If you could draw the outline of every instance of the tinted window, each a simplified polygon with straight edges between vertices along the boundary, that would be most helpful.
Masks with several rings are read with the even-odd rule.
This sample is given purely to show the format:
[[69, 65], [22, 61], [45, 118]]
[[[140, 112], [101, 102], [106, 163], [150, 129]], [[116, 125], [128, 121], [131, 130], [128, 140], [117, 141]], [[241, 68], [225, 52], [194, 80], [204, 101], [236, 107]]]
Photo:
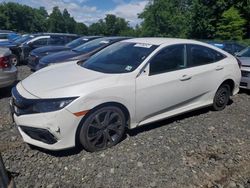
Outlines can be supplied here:
[[64, 45], [66, 43], [65, 38], [64, 36], [51, 36], [51, 38], [49, 40], [49, 44], [54, 45]]
[[250, 47], [246, 48], [240, 52], [239, 52], [237, 56], [242, 57], [250, 57]]
[[74, 40], [67, 44], [66, 45], [67, 47], [72, 48], [76, 48], [76, 47], [81, 45], [87, 42], [89, 42], [89, 39], [87, 38], [79, 38], [75, 40]]
[[185, 55], [185, 45], [175, 45], [166, 48], [162, 50], [155, 56], [153, 58], [150, 62], [150, 75], [162, 73], [180, 69], [185, 68], [185, 63], [184, 59]]
[[8, 39], [8, 34], [0, 34], [0, 39]]
[[86, 43], [77, 47], [72, 50], [74, 51], [84, 53], [88, 53], [98, 48], [109, 45], [110, 44], [110, 40], [106, 40], [105, 38], [98, 38], [100, 39], [96, 39]]
[[100, 51], [100, 52], [93, 56], [83, 64], [83, 67], [89, 69], [100, 72], [107, 73], [124, 73], [131, 72], [137, 68], [148, 56], [148, 55], [152, 53], [157, 46], [153, 45], [145, 44], [140, 44], [125, 42], [119, 42], [121, 43], [116, 43]]
[[38, 46], [42, 45], [40, 46], [44, 45], [48, 45], [47, 44], [48, 39], [46, 38], [42, 38], [37, 40], [31, 43], [34, 45], [40, 45]]
[[211, 63], [216, 62], [222, 60], [225, 56], [219, 52], [210, 48], [198, 45], [188, 45], [188, 65], [189, 67], [202, 65]]

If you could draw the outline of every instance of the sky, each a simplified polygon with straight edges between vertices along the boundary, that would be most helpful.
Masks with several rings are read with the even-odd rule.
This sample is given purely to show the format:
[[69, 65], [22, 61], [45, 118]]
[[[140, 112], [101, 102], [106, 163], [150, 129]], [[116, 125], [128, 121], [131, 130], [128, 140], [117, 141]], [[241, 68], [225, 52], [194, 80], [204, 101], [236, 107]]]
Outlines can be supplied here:
[[138, 18], [138, 13], [141, 13], [147, 4], [149, 0], [0, 0], [0, 2], [15, 2], [33, 7], [33, 8], [37, 8], [43, 6], [50, 14], [54, 6], [58, 6], [62, 11], [65, 7], [71, 15], [76, 21], [86, 23], [84, 24], [89, 25], [92, 23], [96, 22], [100, 19], [104, 18], [106, 14], [113, 14], [119, 17], [125, 18], [129, 23], [133, 27], [141, 22]]

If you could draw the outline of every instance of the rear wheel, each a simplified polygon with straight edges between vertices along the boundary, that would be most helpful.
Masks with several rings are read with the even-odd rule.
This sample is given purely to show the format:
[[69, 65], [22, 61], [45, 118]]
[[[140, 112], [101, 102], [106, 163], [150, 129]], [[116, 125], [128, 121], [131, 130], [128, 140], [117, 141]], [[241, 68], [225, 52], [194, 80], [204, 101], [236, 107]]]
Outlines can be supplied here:
[[220, 86], [216, 93], [214, 97], [213, 104], [213, 109], [217, 111], [223, 110], [227, 105], [230, 99], [230, 86], [227, 84], [222, 84], [224, 85]]
[[99, 109], [98, 109], [88, 116], [81, 126], [79, 137], [80, 144], [88, 151], [93, 152], [103, 150], [105, 149], [113, 146], [120, 142], [124, 134], [126, 122], [124, 113], [121, 109], [115, 106], [106, 106], [108, 107], [103, 107]]

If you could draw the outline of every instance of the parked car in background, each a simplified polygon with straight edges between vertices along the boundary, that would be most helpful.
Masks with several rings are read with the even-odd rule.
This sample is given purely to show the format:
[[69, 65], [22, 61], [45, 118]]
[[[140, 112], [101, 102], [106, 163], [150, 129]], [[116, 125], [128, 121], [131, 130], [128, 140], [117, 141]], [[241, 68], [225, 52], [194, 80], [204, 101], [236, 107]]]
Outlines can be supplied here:
[[118, 42], [109, 46], [92, 56], [84, 63], [73, 62], [60, 64], [48, 67], [33, 74], [19, 83], [12, 91], [12, 109], [14, 113], [14, 119], [25, 142], [44, 148], [52, 150], [58, 150], [73, 147], [79, 143], [87, 150], [92, 152], [102, 150], [115, 145], [122, 140], [126, 128], [130, 129], [192, 110], [211, 105], [216, 110], [223, 110], [227, 105], [231, 96], [236, 94], [239, 90], [241, 75], [239, 66], [235, 57], [224, 51], [207, 44], [191, 40], [159, 38], [137, 38]]
[[248, 47], [241, 51], [242, 52], [237, 53], [237, 57], [241, 62], [242, 65], [241, 68], [242, 77], [240, 85], [241, 87], [246, 89], [250, 89], [250, 47]]
[[11, 64], [11, 51], [7, 48], [0, 48], [0, 88], [6, 87], [12, 85], [17, 79], [17, 70], [15, 66]]
[[17, 58], [17, 63], [22, 62], [27, 62], [28, 60], [29, 53], [36, 48], [49, 45], [55, 45], [53, 46], [60, 45], [64, 45], [69, 42], [76, 39], [77, 38], [79, 38], [79, 36], [75, 34], [52, 33], [51, 33], [39, 33], [41, 34], [29, 35], [28, 34], [27, 38], [32, 37], [24, 42], [20, 43], [19, 43], [19, 39], [15, 41], [16, 45], [17, 43], [18, 45], [11, 47], [10, 48], [13, 54], [15, 54]]
[[16, 37], [20, 36], [20, 35], [12, 31], [6, 30], [0, 30], [0, 42], [3, 42], [15, 39]]
[[38, 48], [35, 49], [30, 52], [28, 59], [28, 63], [27, 65], [32, 69], [30, 70], [35, 70], [37, 65], [38, 64], [40, 59], [45, 56], [48, 55], [58, 52], [63, 51], [70, 50], [88, 42], [95, 39], [99, 38], [101, 37], [95, 36], [85, 36], [74, 40], [70, 42], [65, 45], [51, 46], [46, 46]]
[[122, 40], [128, 39], [128, 37], [102, 37], [104, 38], [99, 38], [88, 42], [75, 48], [71, 50], [65, 51], [60, 52], [45, 56], [40, 60], [36, 67], [33, 67], [34, 72], [35, 71], [45, 67], [52, 64], [62, 63], [65, 62], [77, 60], [80, 61], [84, 61], [97, 52], [110, 45], [114, 43], [118, 42]]
[[226, 42], [228, 41], [222, 42], [210, 41], [206, 41], [207, 43], [217, 47], [224, 50], [229, 53], [233, 55], [234, 55], [238, 52], [239, 52], [245, 48], [246, 46], [239, 44], [236, 42]]

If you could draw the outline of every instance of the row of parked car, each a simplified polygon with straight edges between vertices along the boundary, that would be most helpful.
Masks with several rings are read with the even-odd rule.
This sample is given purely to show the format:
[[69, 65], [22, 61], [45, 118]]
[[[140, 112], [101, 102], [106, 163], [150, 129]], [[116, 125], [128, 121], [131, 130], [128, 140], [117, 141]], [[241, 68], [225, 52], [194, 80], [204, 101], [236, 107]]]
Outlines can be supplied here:
[[[231, 96], [239, 92], [239, 86], [249, 88], [250, 70], [250, 63], [246, 60], [249, 48], [237, 53], [237, 58], [224, 50], [220, 49], [217, 45], [191, 40], [163, 38], [134, 38], [126, 37], [78, 36], [78, 38], [64, 45], [49, 45], [30, 50], [29, 54], [19, 49], [31, 70], [38, 71], [17, 84], [12, 90], [11, 107], [14, 119], [25, 142], [47, 149], [58, 150], [80, 145], [89, 151], [97, 151], [113, 146], [122, 140], [126, 128], [130, 129], [205, 106], [212, 106], [214, 110], [221, 110], [225, 108]], [[21, 48], [26, 45], [32, 47], [36, 41], [49, 34], [44, 34], [22, 36], [19, 40], [32, 37], [17, 47]], [[55, 35], [63, 36], [63, 34], [50, 34]]]

